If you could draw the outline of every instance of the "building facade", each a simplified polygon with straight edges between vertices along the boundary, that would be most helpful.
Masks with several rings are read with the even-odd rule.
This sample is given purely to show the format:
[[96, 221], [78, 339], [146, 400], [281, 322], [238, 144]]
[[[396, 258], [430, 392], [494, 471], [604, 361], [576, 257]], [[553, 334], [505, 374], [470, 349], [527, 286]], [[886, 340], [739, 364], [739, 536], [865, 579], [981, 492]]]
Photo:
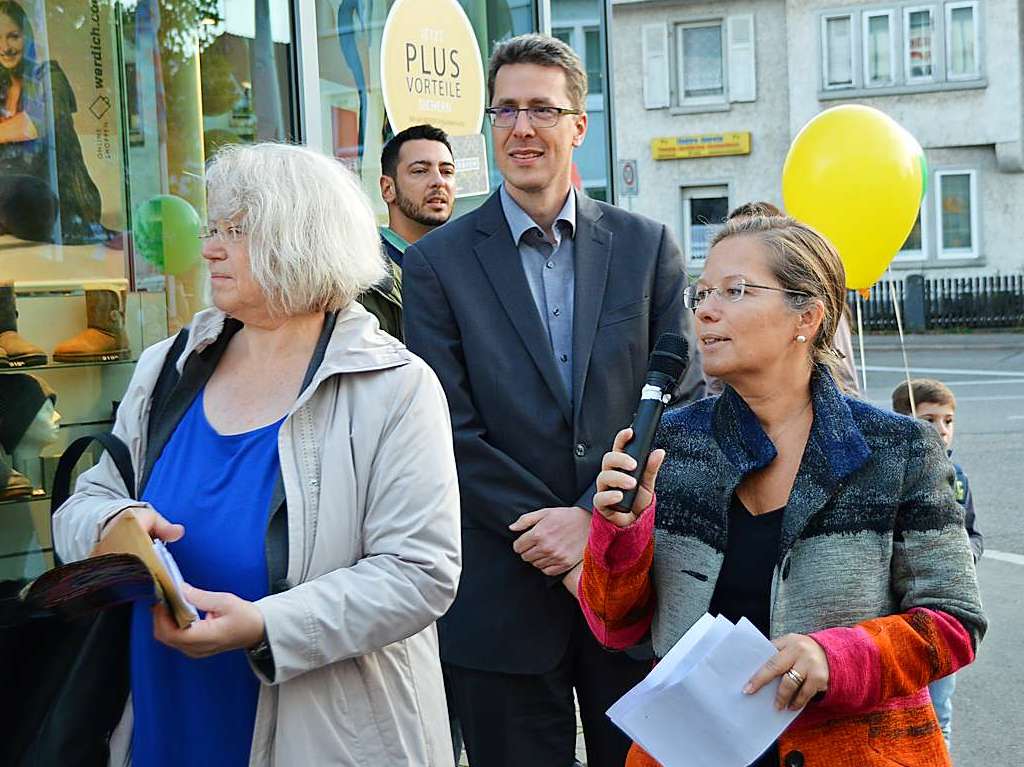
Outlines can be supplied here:
[[622, 203], [671, 225], [699, 271], [710, 234], [729, 209], [749, 200], [767, 200], [782, 205], [781, 172], [790, 141], [820, 111], [840, 104], [859, 103], [883, 110], [910, 131], [924, 148], [928, 166], [927, 186], [916, 225], [891, 268], [898, 273], [922, 273], [930, 277], [1017, 273], [1024, 270], [1024, 255], [1014, 246], [1023, 229], [1014, 206], [1024, 192], [1024, 116], [1021, 5], [1014, 0], [952, 0], [941, 2], [842, 3], [831, 0], [727, 0], [723, 2], [658, 2], [615, 0], [613, 7], [617, 156], [637, 160], [639, 195]]

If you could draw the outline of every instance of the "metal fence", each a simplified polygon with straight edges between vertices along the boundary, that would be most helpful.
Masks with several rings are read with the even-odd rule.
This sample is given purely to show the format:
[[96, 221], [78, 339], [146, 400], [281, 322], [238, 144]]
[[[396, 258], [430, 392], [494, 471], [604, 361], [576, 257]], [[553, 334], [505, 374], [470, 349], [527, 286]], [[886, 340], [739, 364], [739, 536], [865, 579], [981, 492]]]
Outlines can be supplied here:
[[[865, 331], [897, 329], [891, 286], [895, 288], [896, 300], [900, 306], [905, 331], [918, 332], [929, 329], [1013, 327], [1024, 325], [1024, 274], [960, 278], [925, 279], [919, 275], [912, 275], [904, 280], [883, 280], [872, 287], [868, 298], [862, 301], [863, 320]], [[857, 294], [850, 292], [848, 296], [848, 304], [856, 326]]]

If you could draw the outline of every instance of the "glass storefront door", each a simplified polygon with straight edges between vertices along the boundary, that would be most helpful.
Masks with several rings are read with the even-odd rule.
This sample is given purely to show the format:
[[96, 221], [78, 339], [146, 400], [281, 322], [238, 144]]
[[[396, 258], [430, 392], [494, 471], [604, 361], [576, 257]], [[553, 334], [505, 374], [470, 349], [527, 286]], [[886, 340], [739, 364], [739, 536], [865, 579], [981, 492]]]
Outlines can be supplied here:
[[[320, 81], [319, 117], [325, 152], [347, 163], [358, 175], [381, 217], [387, 213], [379, 195], [380, 153], [385, 142], [407, 124], [392, 125], [389, 117], [404, 111], [387, 101], [391, 92], [395, 101], [406, 97], [413, 102], [403, 113], [424, 116], [417, 122], [431, 122], [452, 135], [457, 164], [458, 216], [478, 206], [500, 181], [490, 150], [490, 132], [483, 123], [482, 116], [456, 118], [470, 94], [456, 91], [448, 84], [466, 80], [478, 59], [486, 87], [486, 65], [495, 44], [510, 37], [535, 30], [536, 9], [534, 0], [433, 0], [428, 4], [420, 0], [316, 0], [317, 47]], [[477, 50], [465, 50], [464, 18]], [[395, 66], [382, 72], [382, 53], [387, 60], [389, 53], [396, 53]]]

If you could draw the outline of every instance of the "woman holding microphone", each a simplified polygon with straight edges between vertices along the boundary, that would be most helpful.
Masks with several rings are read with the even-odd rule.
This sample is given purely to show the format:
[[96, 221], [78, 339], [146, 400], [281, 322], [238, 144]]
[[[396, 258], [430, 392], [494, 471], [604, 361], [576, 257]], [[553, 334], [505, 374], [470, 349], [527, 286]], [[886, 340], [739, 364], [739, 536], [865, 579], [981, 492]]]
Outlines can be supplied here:
[[[836, 357], [830, 345], [844, 304], [844, 270], [836, 250], [817, 232], [790, 218], [757, 216], [730, 221], [714, 239], [701, 280], [687, 290], [686, 303], [693, 310], [706, 373], [726, 382], [723, 394], [671, 412], [663, 420], [632, 511], [622, 513], [613, 507], [633, 485], [634, 461], [622, 451], [632, 432], [621, 431], [603, 463], [580, 587], [582, 608], [596, 637], [609, 648], [625, 649], [651, 632], [656, 656], [662, 657], [705, 612], [750, 620], [774, 643], [779, 652], [753, 675], [743, 692], [752, 693], [779, 678], [776, 706], [806, 709], [754, 765], [792, 767], [931, 767], [951, 764], [927, 694], [927, 684], [971, 662], [985, 628], [970, 548], [952, 488], [953, 470], [934, 432], [922, 424], [840, 394], [830, 370]], [[657, 763], [635, 745], [626, 765], [648, 767]]]

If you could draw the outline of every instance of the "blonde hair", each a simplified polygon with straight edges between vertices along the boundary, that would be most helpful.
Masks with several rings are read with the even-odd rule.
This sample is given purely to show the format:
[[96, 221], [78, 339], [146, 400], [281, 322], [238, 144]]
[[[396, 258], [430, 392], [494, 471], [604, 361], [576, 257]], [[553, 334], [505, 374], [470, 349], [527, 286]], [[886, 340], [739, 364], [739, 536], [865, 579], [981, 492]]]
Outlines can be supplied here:
[[821, 234], [805, 224], [786, 216], [744, 215], [728, 221], [713, 237], [711, 247], [731, 237], [745, 236], [755, 239], [765, 247], [770, 271], [781, 287], [801, 293], [783, 293], [785, 302], [794, 312], [802, 312], [815, 302], [820, 302], [824, 310], [821, 324], [810, 344], [810, 358], [813, 363], [824, 365], [833, 373], [840, 357], [833, 344], [838, 323], [845, 309], [845, 271], [838, 253], [832, 244]]
[[336, 160], [304, 147], [270, 142], [251, 145], [233, 145], [222, 148], [208, 165], [206, 177], [210, 221], [234, 221], [248, 236], [251, 272], [274, 313], [286, 316], [340, 310], [385, 277], [386, 268], [376, 221], [370, 203], [353, 174]]

